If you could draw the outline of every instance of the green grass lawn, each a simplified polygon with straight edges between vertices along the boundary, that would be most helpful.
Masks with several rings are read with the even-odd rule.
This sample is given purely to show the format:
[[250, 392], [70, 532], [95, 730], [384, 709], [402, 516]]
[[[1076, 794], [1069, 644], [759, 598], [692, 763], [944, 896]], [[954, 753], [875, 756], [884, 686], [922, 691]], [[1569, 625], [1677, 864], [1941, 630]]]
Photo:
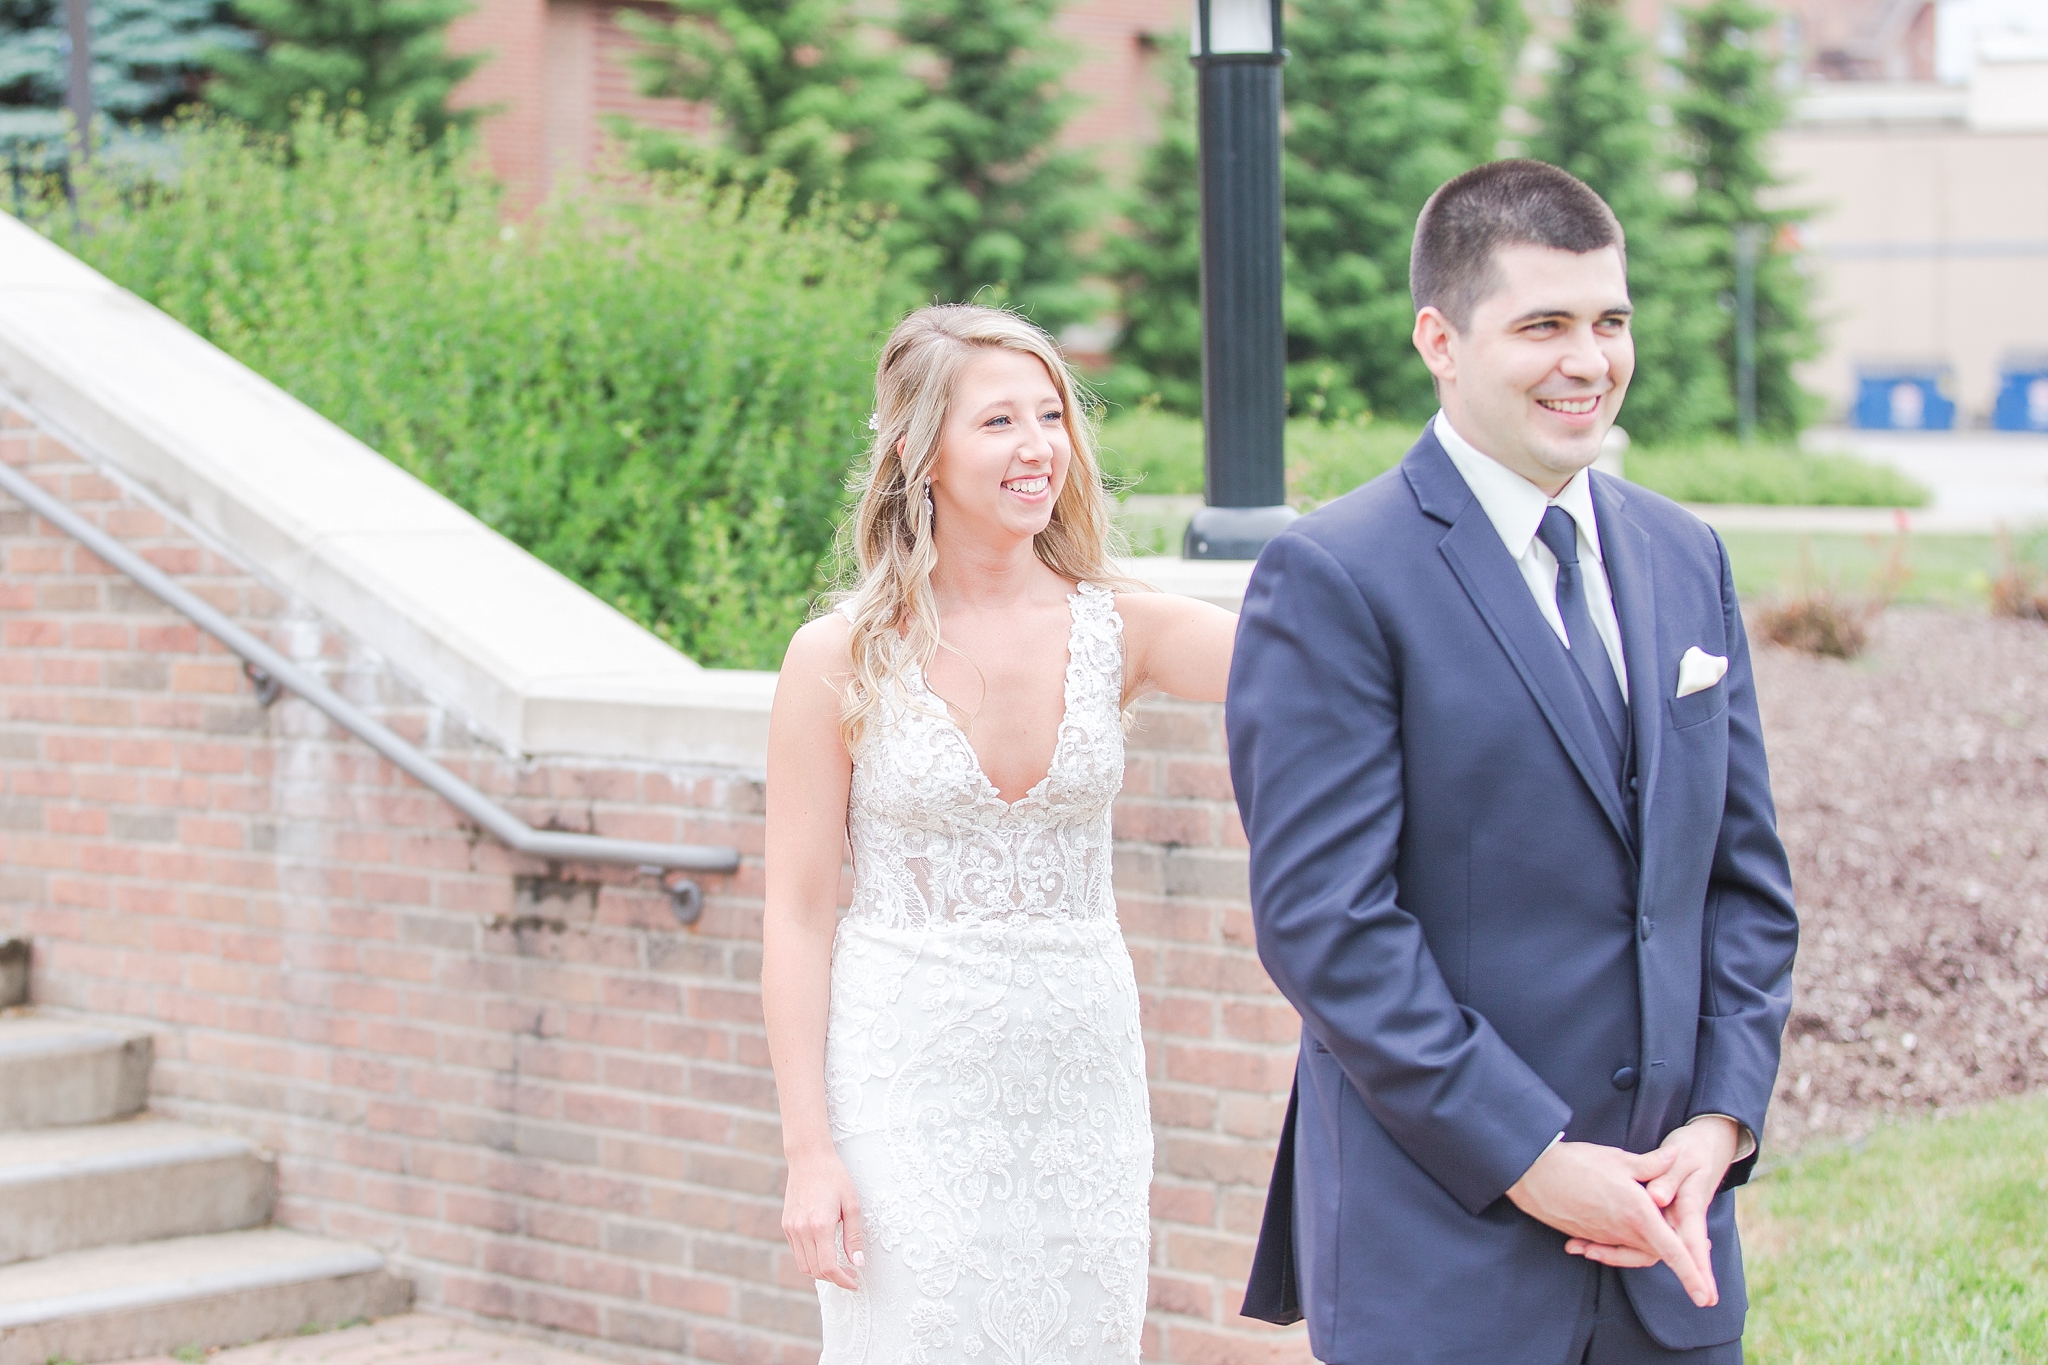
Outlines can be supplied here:
[[2032, 1096], [1950, 1116], [1882, 1128], [1863, 1144], [1798, 1157], [1762, 1175], [1738, 1199], [1747, 1257], [1751, 1310], [1745, 1347], [1750, 1365], [1912, 1365], [1957, 1362], [2021, 1365], [2048, 1361], [2048, 1097]]
[[[1739, 593], [1750, 599], [1789, 595], [1811, 588], [1827, 588], [1847, 596], [1871, 597], [1883, 591], [1894, 555], [1899, 555], [1905, 572], [1892, 589], [1893, 599], [1901, 603], [1984, 610], [1991, 581], [2003, 570], [2006, 550], [1991, 536], [1909, 534], [1902, 546], [1896, 537], [1744, 530], [1723, 531], [1732, 561]], [[2036, 535], [2013, 543], [2010, 552], [2039, 564], [2048, 548], [2048, 537]]]
[[[1657, 449], [1637, 447], [1626, 456], [1630, 480], [1683, 502], [1920, 507], [1928, 501], [1928, 490], [1894, 470], [1852, 456], [1808, 453], [1786, 445], [1746, 447], [1723, 441]], [[1418, 424], [1388, 420], [1326, 423], [1296, 418], [1286, 426], [1288, 500], [1304, 508], [1334, 499], [1396, 464], [1417, 437]], [[1112, 415], [1102, 426], [1104, 466], [1128, 494], [1198, 494], [1202, 489], [1202, 428], [1198, 420], [1141, 407]]]

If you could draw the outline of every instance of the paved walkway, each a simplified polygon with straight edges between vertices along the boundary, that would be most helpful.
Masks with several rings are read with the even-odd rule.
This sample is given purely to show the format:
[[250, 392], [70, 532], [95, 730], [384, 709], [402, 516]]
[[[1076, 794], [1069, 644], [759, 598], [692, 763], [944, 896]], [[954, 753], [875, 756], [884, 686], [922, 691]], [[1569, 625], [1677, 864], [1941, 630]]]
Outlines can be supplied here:
[[[206, 1365], [614, 1365], [607, 1361], [522, 1338], [504, 1335], [424, 1313], [411, 1313], [364, 1325], [221, 1350], [208, 1357]], [[128, 1365], [182, 1365], [170, 1356], [144, 1358]]]

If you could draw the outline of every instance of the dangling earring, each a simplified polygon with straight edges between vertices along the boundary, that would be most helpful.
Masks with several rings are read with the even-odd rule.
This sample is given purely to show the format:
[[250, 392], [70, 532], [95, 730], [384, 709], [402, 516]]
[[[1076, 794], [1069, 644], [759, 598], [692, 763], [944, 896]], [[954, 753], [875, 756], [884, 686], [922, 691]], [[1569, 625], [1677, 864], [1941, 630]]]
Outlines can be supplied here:
[[931, 479], [926, 479], [924, 488], [928, 525], [935, 517], [935, 505], [933, 499]]

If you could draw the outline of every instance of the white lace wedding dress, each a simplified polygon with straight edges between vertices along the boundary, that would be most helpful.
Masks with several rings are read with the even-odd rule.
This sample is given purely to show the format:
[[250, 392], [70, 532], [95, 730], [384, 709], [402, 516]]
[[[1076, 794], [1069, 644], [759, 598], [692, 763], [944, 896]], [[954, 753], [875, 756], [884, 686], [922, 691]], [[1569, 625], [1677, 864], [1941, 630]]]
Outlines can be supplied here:
[[856, 888], [834, 945], [825, 1076], [832, 1134], [862, 1197], [867, 1242], [858, 1293], [820, 1282], [825, 1344], [821, 1365], [1077, 1365], [1137, 1361], [1146, 1295], [1152, 1142], [1135, 978], [1112, 900], [1110, 806], [1123, 781], [1121, 624], [1110, 592], [1086, 583], [1073, 596], [1064, 714], [1049, 774], [1013, 805], [1001, 799], [962, 732], [913, 666], [904, 669], [905, 696], [869, 731], [855, 755], [849, 814]]

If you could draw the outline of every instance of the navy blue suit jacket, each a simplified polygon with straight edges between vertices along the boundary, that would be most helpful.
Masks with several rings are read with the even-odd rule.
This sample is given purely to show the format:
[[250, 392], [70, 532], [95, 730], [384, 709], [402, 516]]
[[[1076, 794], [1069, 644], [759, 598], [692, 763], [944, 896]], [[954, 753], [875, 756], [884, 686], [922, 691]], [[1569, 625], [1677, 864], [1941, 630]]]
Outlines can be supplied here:
[[[1296, 523], [1264, 550], [1245, 597], [1226, 707], [1232, 774], [1250, 845], [1252, 904], [1262, 962], [1305, 1020], [1290, 1141], [1283, 1140], [1250, 1298], [1276, 1299], [1275, 1276], [1292, 1276], [1317, 1358], [1333, 1365], [1469, 1362], [1479, 1365], [1562, 1365], [1592, 1267], [1503, 1196], [1557, 1135], [1647, 1152], [1691, 1116], [1724, 1112], [1760, 1135], [1775, 1079], [1797, 933], [1788, 866], [1777, 832], [1746, 639], [1724, 547], [1710, 528], [1666, 498], [1596, 473], [1591, 486], [1630, 682], [1634, 777], [1616, 778], [1571, 662], [1484, 511], [1429, 431], [1399, 467]], [[1731, 1195], [1725, 1188], [1709, 1209], [1720, 1304], [1699, 1310], [1664, 1265], [1623, 1273], [1629, 1296], [1647, 1330], [1674, 1350], [1726, 1342], [1741, 1335], [1746, 1307]], [[1727, 676], [1707, 690], [1675, 698], [1680, 658], [1691, 645], [1728, 659]], [[1746, 1179], [1754, 1157], [1730, 1171], [1729, 1187]]]

